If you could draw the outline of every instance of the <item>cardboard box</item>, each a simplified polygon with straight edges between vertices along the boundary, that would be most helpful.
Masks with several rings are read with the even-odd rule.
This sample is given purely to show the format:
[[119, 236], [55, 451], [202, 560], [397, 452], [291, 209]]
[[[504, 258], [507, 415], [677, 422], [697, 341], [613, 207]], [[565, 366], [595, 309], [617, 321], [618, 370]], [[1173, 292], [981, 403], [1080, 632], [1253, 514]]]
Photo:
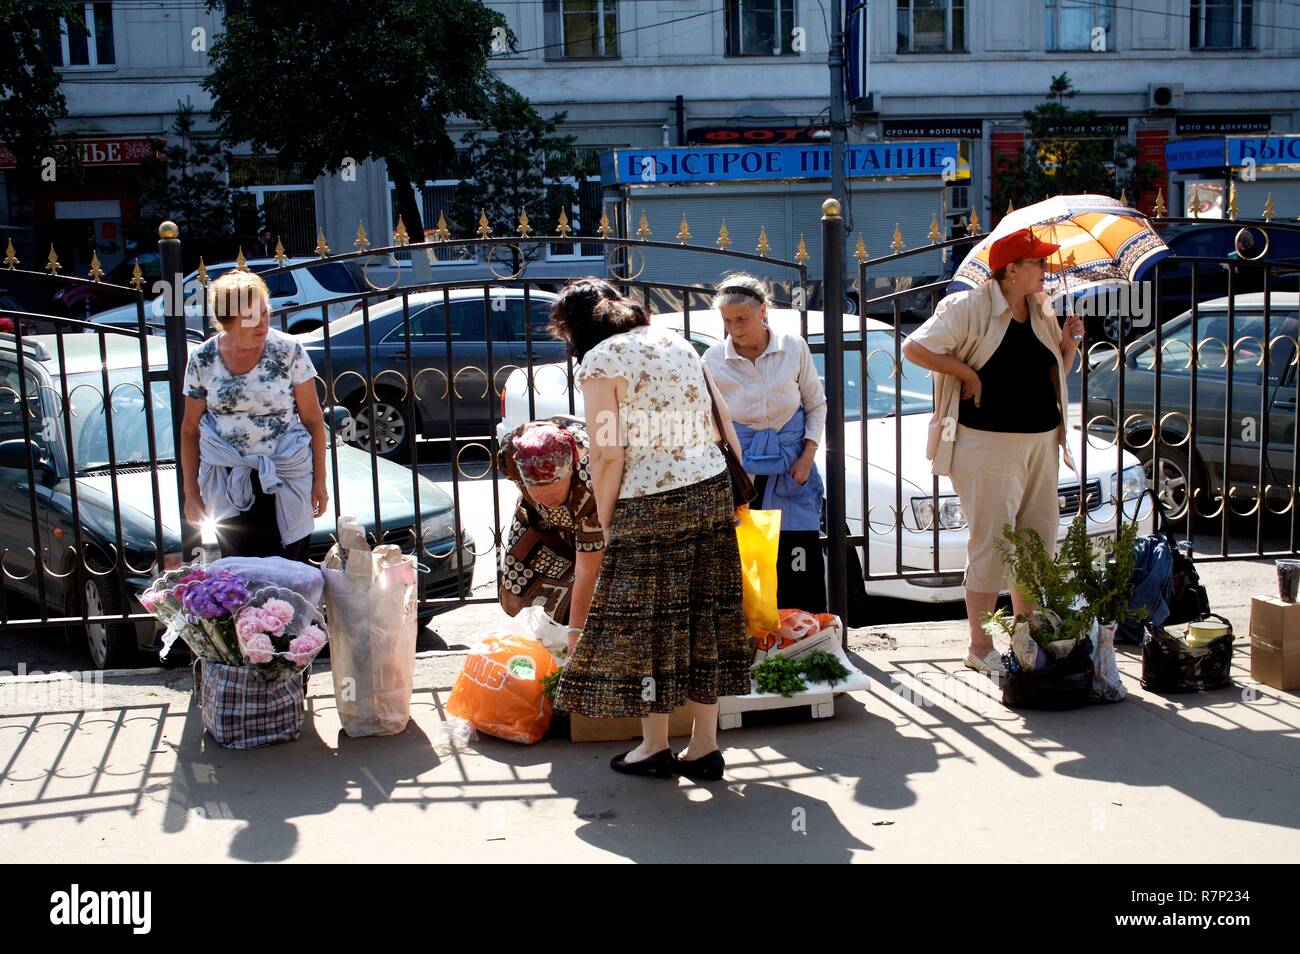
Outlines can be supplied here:
[[[589, 717], [576, 713], [569, 713], [570, 729], [570, 740], [574, 742], [592, 742], [638, 740], [642, 737], [641, 720], [635, 717], [606, 719]], [[669, 737], [691, 736], [692, 720], [689, 707], [684, 705], [674, 710], [669, 717]]]
[[1267, 597], [1253, 597], [1250, 621], [1251, 675], [1256, 681], [1280, 690], [1300, 689], [1300, 603], [1285, 603], [1275, 596]]

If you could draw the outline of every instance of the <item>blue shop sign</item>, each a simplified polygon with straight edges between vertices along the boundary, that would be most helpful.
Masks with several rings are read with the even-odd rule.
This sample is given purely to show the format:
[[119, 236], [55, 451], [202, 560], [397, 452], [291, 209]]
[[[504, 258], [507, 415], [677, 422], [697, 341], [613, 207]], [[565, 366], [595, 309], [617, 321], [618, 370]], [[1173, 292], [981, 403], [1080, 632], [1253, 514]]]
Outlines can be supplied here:
[[1244, 166], [1251, 162], [1258, 165], [1289, 165], [1300, 164], [1300, 136], [1253, 136], [1231, 137], [1227, 139], [1228, 153], [1228, 165], [1235, 167]]
[[1165, 149], [1166, 170], [1173, 171], [1192, 169], [1215, 168], [1221, 169], [1226, 164], [1225, 141], [1223, 137], [1204, 138], [1180, 140], [1166, 143]]
[[[799, 179], [829, 179], [831, 174], [830, 145], [811, 144], [807, 145], [640, 149], [616, 149], [600, 155], [601, 180], [604, 185]], [[958, 169], [958, 144], [954, 141], [919, 141], [846, 146], [846, 177], [955, 175]]]

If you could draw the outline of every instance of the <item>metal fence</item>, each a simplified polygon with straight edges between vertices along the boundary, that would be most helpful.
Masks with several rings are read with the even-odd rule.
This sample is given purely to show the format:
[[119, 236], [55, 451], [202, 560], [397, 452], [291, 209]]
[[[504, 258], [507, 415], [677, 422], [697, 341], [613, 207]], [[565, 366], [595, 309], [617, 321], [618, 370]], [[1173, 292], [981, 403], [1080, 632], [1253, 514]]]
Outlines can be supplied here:
[[[933, 477], [923, 452], [932, 381], [901, 356], [902, 338], [944, 296], [947, 276], [862, 300], [857, 315], [844, 316], [843, 229], [836, 202], [823, 206], [822, 312], [809, 312], [807, 256], [782, 260], [726, 247], [660, 241], [603, 223], [597, 235], [519, 233], [408, 243], [400, 232], [391, 245], [372, 249], [360, 230], [352, 252], [331, 255], [321, 233], [315, 259], [262, 272], [267, 279], [335, 262], [356, 262], [366, 284], [351, 291], [277, 309], [273, 319], [283, 331], [302, 314], [319, 315], [320, 329], [300, 338], [314, 361], [331, 440], [327, 462], [332, 512], [313, 533], [311, 558], [324, 557], [339, 515], [356, 515], [376, 543], [396, 543], [424, 563], [419, 606], [423, 618], [469, 603], [495, 602], [498, 555], [507, 544], [515, 489], [494, 478], [498, 437], [505, 425], [561, 411], [580, 414], [571, 358], [544, 332], [554, 286], [506, 266], [512, 247], [567, 242], [604, 249], [606, 277], [655, 313], [676, 312], [671, 321], [700, 350], [722, 339], [720, 320], [708, 310], [710, 289], [645, 275], [641, 252], [658, 247], [716, 257], [718, 273], [751, 270], [792, 291], [779, 319], [805, 336], [824, 375], [829, 407], [823, 464], [827, 487], [826, 532], [831, 608], [846, 616], [850, 592], [933, 601], [959, 591], [965, 552], [964, 522], [945, 479]], [[151, 578], [204, 552], [204, 530], [184, 522], [178, 453], [185, 355], [209, 334], [205, 267], [183, 276], [175, 227], [165, 222], [159, 238], [164, 280], [157, 289], [105, 285], [95, 264], [88, 278], [63, 275], [53, 248], [44, 269], [24, 269], [9, 248], [3, 268], [63, 285], [97, 284], [136, 306], [130, 326], [18, 311], [0, 344], [0, 635], [26, 627], [77, 627], [96, 666], [116, 665], [155, 638], [154, 625], [137, 600]], [[1149, 315], [1101, 315], [1071, 374], [1079, 395], [1079, 479], [1065, 472], [1060, 487], [1062, 521], [1084, 509], [1096, 533], [1114, 532], [1124, 519], [1158, 520], [1191, 542], [1198, 560], [1296, 554], [1297, 261], [1267, 253], [1300, 238], [1300, 225], [1259, 222], [1162, 221], [1183, 229], [1220, 228], [1264, 238], [1260, 254], [1168, 258], [1156, 266]], [[395, 252], [439, 260], [462, 249], [486, 251], [495, 275], [489, 280], [378, 285], [369, 270]], [[900, 228], [891, 254], [875, 259], [856, 249], [857, 289], [873, 288], [873, 271], [921, 254], [953, 254], [983, 236], [904, 247]], [[1154, 475], [1161, 513], [1141, 488], [1140, 473]]]

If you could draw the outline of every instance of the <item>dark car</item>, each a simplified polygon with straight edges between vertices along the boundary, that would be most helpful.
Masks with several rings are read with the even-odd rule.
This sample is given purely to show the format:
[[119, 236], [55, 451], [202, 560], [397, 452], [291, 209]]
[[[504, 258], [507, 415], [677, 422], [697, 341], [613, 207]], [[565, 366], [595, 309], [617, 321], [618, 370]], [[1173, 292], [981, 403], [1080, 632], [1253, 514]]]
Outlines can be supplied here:
[[[155, 446], [149, 448], [138, 337], [124, 334], [105, 334], [106, 361], [101, 366], [98, 336], [65, 334], [66, 368], [60, 369], [55, 338], [41, 335], [23, 340], [30, 441], [24, 436], [15, 338], [0, 334], [0, 538], [6, 598], [15, 595], [37, 600], [40, 594], [34, 557], [31, 494], [35, 494], [40, 547], [48, 550], [44, 597], [50, 616], [81, 616], [83, 600], [88, 615], [115, 615], [128, 600], [130, 612], [143, 612], [136, 596], [151, 583], [160, 534], [164, 569], [186, 562], [181, 548], [168, 381], [155, 379], [151, 385]], [[372, 533], [382, 526], [383, 542], [397, 543], [405, 553], [415, 552], [418, 526], [420, 560], [431, 572], [421, 575], [424, 598], [448, 596], [470, 588], [474, 564], [472, 540], [463, 532], [458, 561], [452, 499], [436, 484], [386, 460], [373, 467], [370, 457], [349, 446], [337, 446], [338, 488], [330, 459], [325, 475], [332, 500]], [[131, 661], [138, 648], [157, 644], [157, 628], [151, 620], [135, 625], [86, 625], [88, 650], [96, 667], [113, 667]], [[333, 507], [314, 525], [310, 557], [318, 562], [332, 545]], [[166, 341], [160, 336], [148, 336], [150, 368], [166, 368]], [[71, 454], [66, 437], [61, 371], [65, 371], [71, 418]], [[78, 535], [93, 573], [74, 573]], [[111, 428], [102, 397], [106, 373], [110, 394]], [[155, 522], [155, 482], [162, 520]], [[30, 460], [35, 472], [34, 488], [27, 473]], [[74, 486], [77, 499], [76, 521], [71, 501]], [[421, 617], [432, 616], [433, 607], [422, 607]], [[378, 520], [375, 507], [375, 481], [378, 487]], [[121, 552], [121, 566], [109, 555]]]
[[[482, 287], [449, 289], [450, 316], [445, 313], [443, 291], [421, 292], [409, 296], [409, 338], [400, 297], [371, 307], [367, 316], [360, 309], [331, 322], [328, 331], [329, 364], [326, 360], [326, 333], [323, 329], [299, 336], [321, 377], [329, 384], [334, 401], [348, 407], [355, 420], [355, 445], [369, 451], [373, 440], [377, 454], [396, 460], [409, 460], [410, 442], [417, 433], [433, 438], [450, 436], [453, 412], [457, 438], [487, 438], [500, 417], [501, 385], [514, 367], [526, 367], [530, 356], [535, 364], [564, 360], [567, 348], [545, 330], [556, 294], [530, 289], [527, 310], [522, 288], [494, 288], [486, 294]], [[407, 397], [408, 363], [419, 420], [410, 421]], [[370, 389], [373, 384], [373, 423]], [[367, 334], [371, 345], [367, 362]]]
[[[1216, 515], [1226, 485], [1232, 506], [1242, 514], [1250, 513], [1263, 485], [1265, 505], [1280, 513], [1290, 499], [1295, 477], [1293, 469], [1297, 387], [1295, 360], [1300, 298], [1295, 292], [1272, 293], [1266, 335], [1263, 294], [1235, 295], [1231, 328], [1227, 297], [1198, 305], [1195, 326], [1190, 310], [1160, 327], [1160, 372], [1156, 368], [1156, 333], [1154, 329], [1125, 347], [1123, 408], [1119, 407], [1119, 387], [1115, 349], [1100, 345], [1091, 351], [1086, 410], [1089, 432], [1107, 440], [1113, 440], [1117, 421], [1128, 436], [1126, 445], [1142, 460], [1168, 519], [1182, 519], [1194, 488], [1196, 512], [1205, 517]], [[1158, 480], [1152, 477], [1153, 454], [1150, 438], [1155, 428], [1160, 428]], [[1228, 410], [1229, 354], [1231, 350], [1231, 403]], [[1196, 397], [1192, 414], [1193, 357], [1194, 353]], [[1260, 479], [1260, 447], [1267, 447]], [[1159, 409], [1155, 406], [1157, 382], [1159, 386]]]
[[[76, 284], [63, 287], [53, 295], [53, 300], [62, 313], [75, 318], [84, 318], [101, 311], [123, 305], [128, 301], [121, 292], [97, 284]], [[135, 265], [139, 264], [146, 291], [150, 291], [161, 277], [160, 259], [156, 251], [131, 256], [118, 263], [104, 275], [102, 281], [110, 285], [130, 287]]]

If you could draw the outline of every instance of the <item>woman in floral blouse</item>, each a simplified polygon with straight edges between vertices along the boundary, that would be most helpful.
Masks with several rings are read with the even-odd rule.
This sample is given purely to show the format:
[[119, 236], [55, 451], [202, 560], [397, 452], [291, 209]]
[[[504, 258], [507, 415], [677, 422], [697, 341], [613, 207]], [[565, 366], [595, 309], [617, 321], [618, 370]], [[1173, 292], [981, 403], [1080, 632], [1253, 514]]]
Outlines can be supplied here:
[[[716, 738], [719, 696], [749, 693], [751, 652], [741, 605], [742, 583], [730, 476], [715, 433], [705, 369], [689, 343], [676, 332], [651, 326], [646, 310], [599, 278], [570, 281], [552, 308], [552, 329], [580, 363], [574, 376], [583, 393], [592, 484], [605, 548], [584, 630], [557, 685], [556, 707], [596, 718], [640, 717], [643, 743], [611, 760], [611, 768], [622, 773], [670, 778], [677, 773], [699, 780], [721, 780], [725, 766]], [[688, 703], [694, 721], [690, 745], [677, 757], [668, 746], [668, 719], [673, 710]], [[719, 416], [734, 450], [737, 443], [724, 402], [718, 401]]]
[[326, 435], [313, 364], [299, 342], [269, 326], [269, 291], [257, 274], [236, 269], [215, 280], [209, 288], [210, 311], [219, 331], [191, 353], [184, 380], [186, 403], [181, 435], [185, 517], [194, 525], [212, 517], [223, 556], [279, 556], [306, 562], [315, 518], [325, 513], [329, 499], [325, 477]]

